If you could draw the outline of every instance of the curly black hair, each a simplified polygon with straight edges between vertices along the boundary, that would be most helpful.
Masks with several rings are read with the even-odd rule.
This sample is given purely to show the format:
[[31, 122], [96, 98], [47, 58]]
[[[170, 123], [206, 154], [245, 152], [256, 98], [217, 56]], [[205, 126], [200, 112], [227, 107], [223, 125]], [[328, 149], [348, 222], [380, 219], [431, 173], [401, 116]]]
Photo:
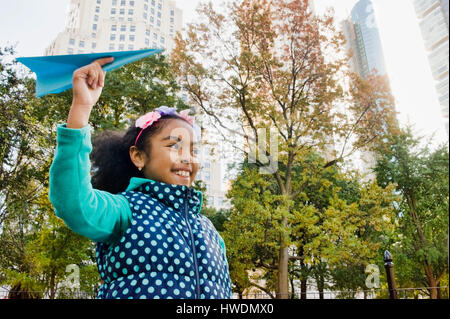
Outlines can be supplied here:
[[[143, 173], [137, 169], [131, 160], [129, 153], [130, 147], [134, 145], [136, 139], [142, 128], [135, 127], [135, 121], [126, 132], [120, 131], [109, 130], [101, 132], [95, 135], [93, 139], [93, 149], [90, 156], [92, 164], [92, 177], [91, 181], [94, 188], [116, 194], [126, 190], [132, 177], [139, 177], [144, 178]], [[168, 124], [170, 120], [178, 119], [187, 122], [185, 119], [175, 114], [164, 115], [150, 126], [143, 131], [136, 144], [137, 149], [144, 152], [149, 157], [151, 152], [150, 138], [159, 132]]]

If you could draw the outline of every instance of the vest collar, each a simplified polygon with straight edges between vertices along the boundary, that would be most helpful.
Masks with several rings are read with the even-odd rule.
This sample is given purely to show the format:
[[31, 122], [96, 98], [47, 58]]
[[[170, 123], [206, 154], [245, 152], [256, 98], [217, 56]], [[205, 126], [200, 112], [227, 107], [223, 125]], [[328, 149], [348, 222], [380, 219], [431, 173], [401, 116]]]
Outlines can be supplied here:
[[189, 209], [195, 213], [200, 213], [203, 200], [203, 196], [201, 192], [189, 187], [182, 185], [174, 185], [143, 178], [134, 177], [130, 179], [129, 185], [125, 191], [138, 191], [149, 195], [162, 202], [166, 205], [175, 209], [184, 211], [185, 200], [187, 200]]

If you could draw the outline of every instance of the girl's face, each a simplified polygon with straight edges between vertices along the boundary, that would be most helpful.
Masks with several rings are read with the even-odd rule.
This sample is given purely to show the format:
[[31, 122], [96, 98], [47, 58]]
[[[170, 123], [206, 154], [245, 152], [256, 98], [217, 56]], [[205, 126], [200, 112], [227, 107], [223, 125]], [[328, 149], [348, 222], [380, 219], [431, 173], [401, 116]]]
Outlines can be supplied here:
[[176, 119], [171, 119], [162, 130], [150, 138], [150, 157], [143, 155], [143, 173], [146, 178], [165, 183], [172, 184], [189, 186], [193, 183], [199, 167], [196, 156], [197, 152], [197, 141], [192, 128], [187, 122]]

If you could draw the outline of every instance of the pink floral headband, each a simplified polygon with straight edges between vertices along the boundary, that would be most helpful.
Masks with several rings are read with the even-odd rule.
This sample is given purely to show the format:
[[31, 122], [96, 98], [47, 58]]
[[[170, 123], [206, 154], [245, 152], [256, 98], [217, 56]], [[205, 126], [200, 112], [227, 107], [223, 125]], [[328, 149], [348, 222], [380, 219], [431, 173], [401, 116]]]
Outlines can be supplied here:
[[181, 117], [193, 126], [194, 131], [199, 138], [200, 134], [200, 128], [195, 124], [195, 120], [193, 116], [188, 115], [190, 111], [189, 109], [183, 110], [178, 113], [176, 107], [171, 108], [166, 106], [162, 106], [153, 111], [147, 113], [136, 120], [135, 126], [141, 128], [141, 130], [137, 137], [135, 141], [134, 146], [136, 146], [137, 142], [143, 131], [161, 118], [161, 116], [168, 115], [177, 115]]

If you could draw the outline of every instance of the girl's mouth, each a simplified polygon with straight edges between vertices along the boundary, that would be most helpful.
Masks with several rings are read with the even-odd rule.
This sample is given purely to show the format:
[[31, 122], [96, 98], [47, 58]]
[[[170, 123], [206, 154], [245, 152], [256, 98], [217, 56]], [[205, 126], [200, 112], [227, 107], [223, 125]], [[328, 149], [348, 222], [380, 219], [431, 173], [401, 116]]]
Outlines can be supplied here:
[[188, 182], [189, 184], [190, 180], [190, 172], [183, 170], [179, 170], [177, 171], [173, 171], [173, 172], [181, 182], [185, 183]]

